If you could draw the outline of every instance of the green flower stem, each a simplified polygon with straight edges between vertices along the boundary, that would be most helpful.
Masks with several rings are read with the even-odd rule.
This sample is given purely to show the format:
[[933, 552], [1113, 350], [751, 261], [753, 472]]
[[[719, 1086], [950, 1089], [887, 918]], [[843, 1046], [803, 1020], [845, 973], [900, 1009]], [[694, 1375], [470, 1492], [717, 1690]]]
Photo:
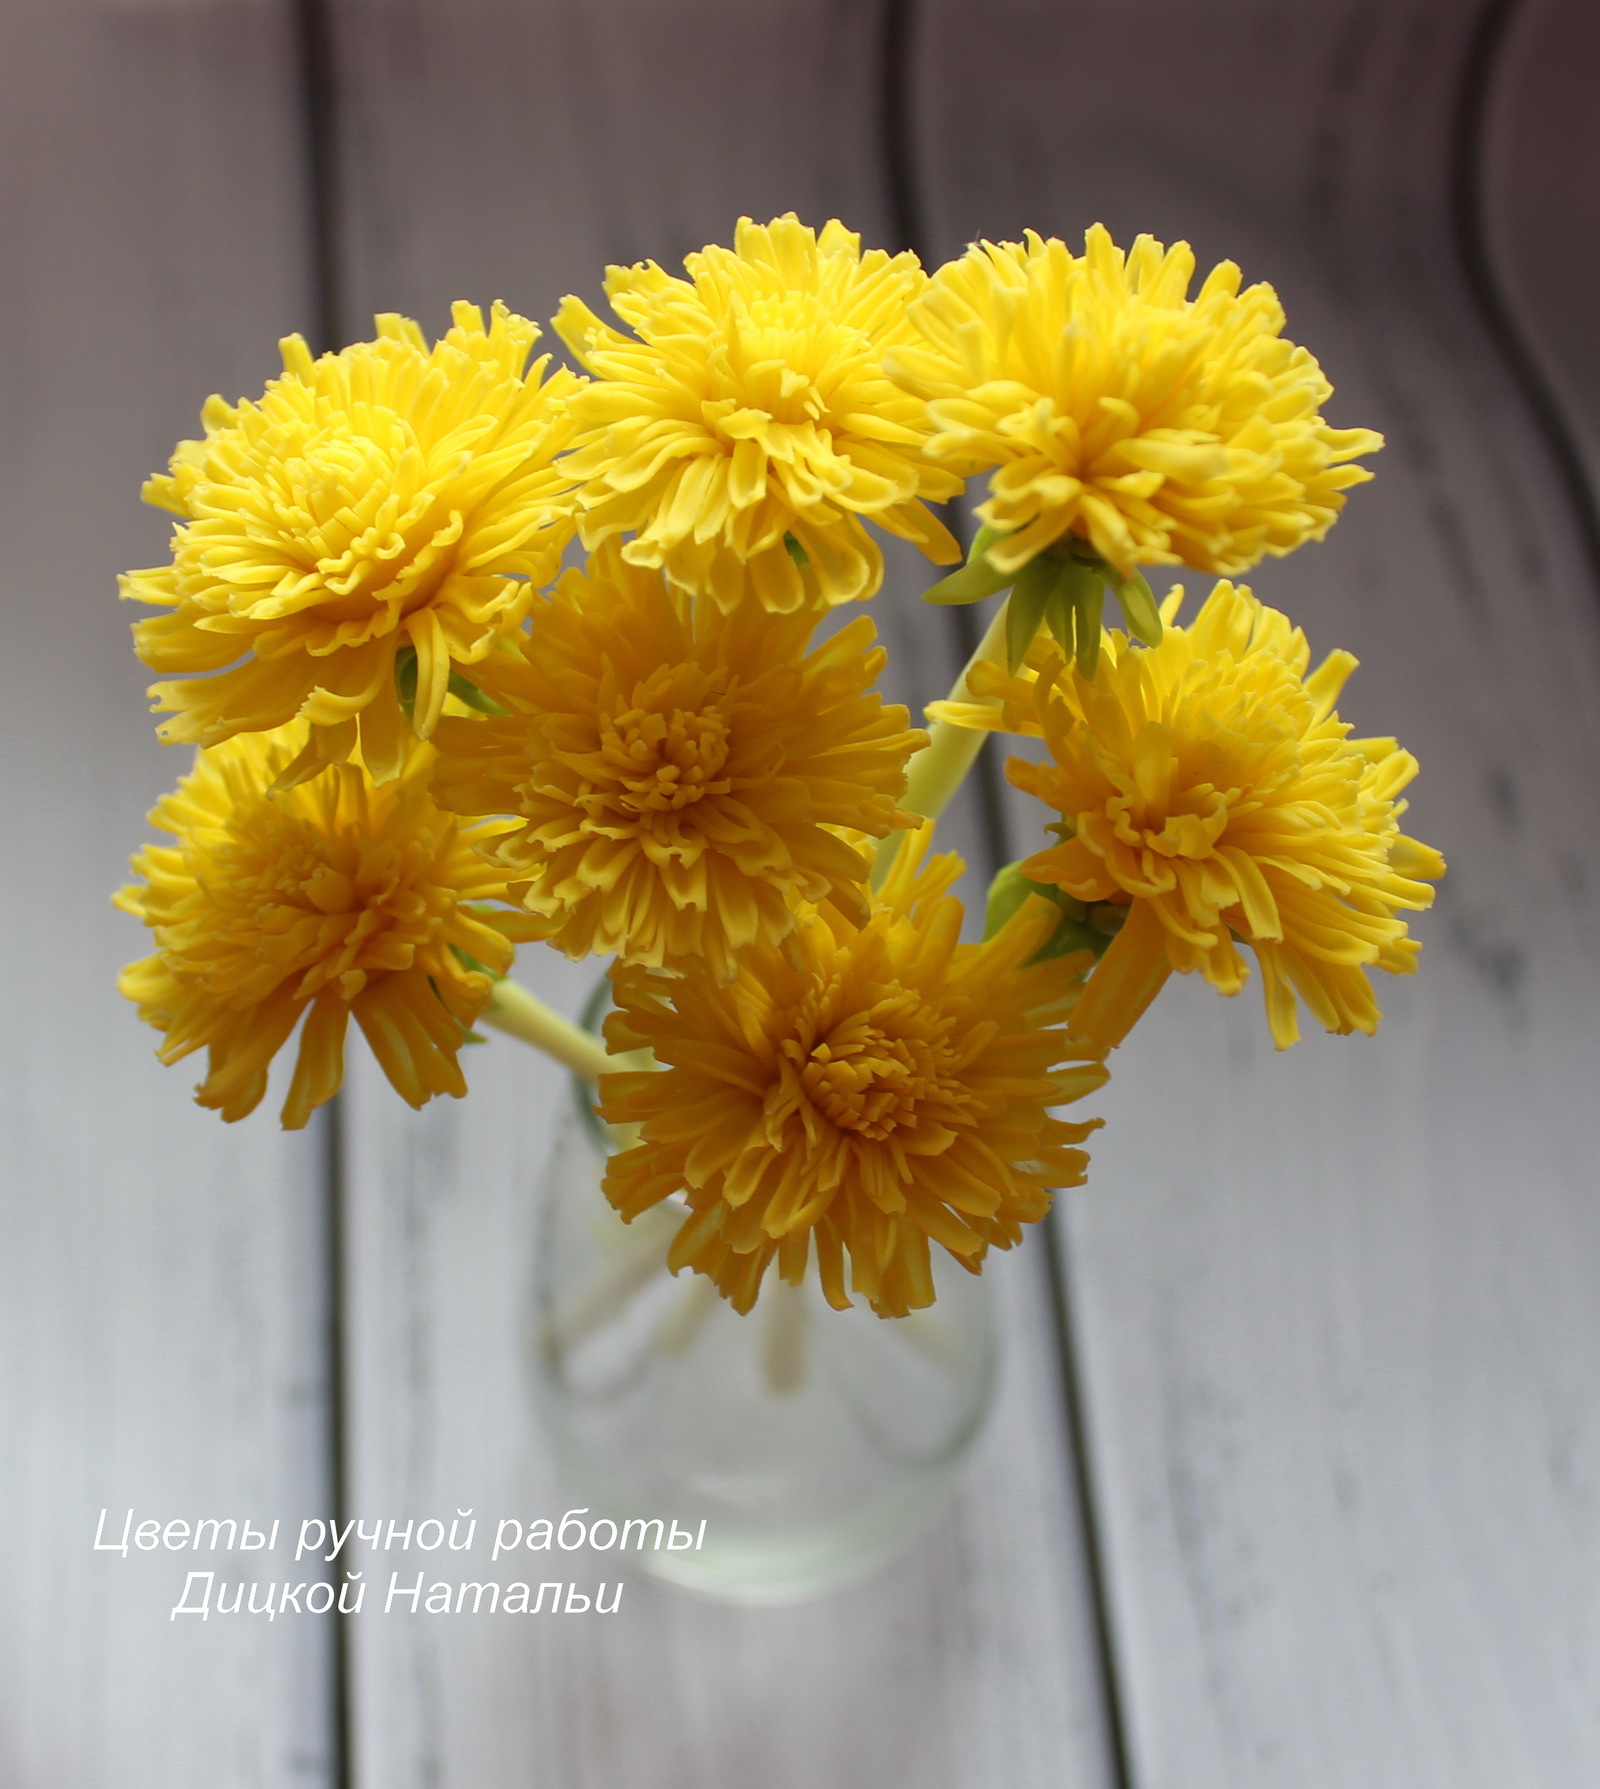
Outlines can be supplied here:
[[495, 982], [489, 1006], [481, 1016], [482, 1023], [515, 1037], [545, 1052], [590, 1086], [596, 1083], [600, 1075], [621, 1066], [616, 1059], [609, 1057], [602, 1041], [554, 1011], [522, 986], [506, 978]]
[[788, 1283], [780, 1278], [769, 1299], [761, 1351], [763, 1376], [767, 1391], [774, 1395], [785, 1395], [801, 1389], [807, 1380], [808, 1352], [807, 1342], [808, 1314], [803, 1288]]
[[[960, 786], [979, 754], [987, 732], [941, 720], [931, 724], [929, 745], [911, 757], [908, 767], [908, 786], [900, 806], [926, 818], [937, 819]], [[1005, 662], [1009, 595], [996, 613], [975, 652], [950, 691], [949, 701], [969, 701], [968, 677], [979, 662]], [[879, 888], [886, 879], [906, 834], [896, 831], [886, 836], [877, 847], [871, 879], [872, 888]]]

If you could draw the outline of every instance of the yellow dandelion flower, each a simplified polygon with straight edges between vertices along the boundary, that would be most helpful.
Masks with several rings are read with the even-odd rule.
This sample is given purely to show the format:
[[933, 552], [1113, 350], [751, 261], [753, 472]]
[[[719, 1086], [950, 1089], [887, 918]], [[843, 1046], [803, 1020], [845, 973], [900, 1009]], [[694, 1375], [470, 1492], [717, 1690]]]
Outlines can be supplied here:
[[1008, 778], [1062, 814], [1060, 842], [1022, 863], [1022, 874], [1103, 910], [1094, 918], [1122, 920], [1074, 1015], [1074, 1030], [1107, 1048], [1119, 1043], [1173, 971], [1198, 971], [1222, 993], [1237, 994], [1248, 972], [1236, 943], [1250, 944], [1260, 965], [1268, 1022], [1280, 1050], [1298, 1039], [1296, 994], [1330, 1032], [1374, 1031], [1381, 1017], [1366, 971], [1412, 972], [1419, 947], [1399, 913], [1428, 908], [1445, 865], [1437, 852], [1399, 832], [1403, 790], [1419, 767], [1391, 738], [1352, 739], [1334, 704], [1357, 660], [1336, 650], [1311, 675], [1305, 635], [1248, 591], [1218, 583], [1189, 629], [1172, 627], [1183, 593], [1176, 588], [1161, 611], [1168, 626], [1157, 648], [1134, 647], [1120, 631], [1104, 636], [1094, 677], [1085, 677], [1047, 636], [1035, 642], [1019, 677], [988, 664], [973, 674], [972, 693], [1003, 705], [935, 704], [944, 718], [1044, 737], [1054, 762], [1008, 764]]
[[1196, 262], [1186, 242], [1168, 248], [1141, 234], [1126, 258], [1098, 224], [1087, 232], [1084, 256], [1029, 231], [1024, 244], [982, 242], [939, 270], [910, 312], [923, 340], [891, 350], [889, 372], [926, 401], [935, 429], [928, 451], [964, 475], [995, 467], [981, 519], [1004, 537], [987, 548], [995, 570], [1013, 575], [1042, 551], [1065, 541], [1088, 551], [1128, 578], [1139, 564], [1177, 563], [1230, 575], [1327, 533], [1351, 487], [1372, 474], [1348, 462], [1383, 445], [1370, 429], [1332, 429], [1318, 413], [1332, 389], [1311, 353], [1281, 338], [1285, 317], [1273, 288], [1259, 283], [1241, 292], [1238, 267], [1219, 263], [1192, 301], [1187, 295]]
[[[272, 729], [298, 716], [311, 724], [309, 745], [284, 775], [290, 782], [348, 758], [359, 737], [363, 763], [380, 783], [400, 774], [412, 736], [429, 737], [454, 674], [480, 661], [528, 612], [533, 586], [555, 575], [571, 526], [562, 480], [550, 463], [571, 432], [565, 402], [580, 382], [563, 369], [541, 384], [545, 359], [524, 370], [538, 327], [496, 304], [488, 330], [476, 306], [456, 304], [454, 327], [430, 350], [415, 322], [390, 314], [376, 317], [377, 338], [314, 361], [298, 335], [281, 343], [285, 369], [258, 402], [210, 400], [202, 413], [205, 439], [180, 443], [168, 473], [147, 481], [145, 499], [178, 515], [171, 565], [126, 574], [123, 596], [171, 611], [135, 625], [136, 650], [147, 667], [182, 677], [153, 686], [163, 741], [214, 745], [238, 733]], [[402, 706], [403, 682], [415, 693], [410, 722]]]
[[817, 613], [771, 615], [749, 603], [728, 614], [669, 587], [658, 572], [630, 565], [615, 540], [597, 551], [586, 575], [572, 569], [534, 611], [531, 631], [518, 652], [502, 652], [481, 668], [482, 686], [507, 713], [441, 723], [435, 796], [459, 813], [519, 815], [521, 823], [492, 841], [512, 891], [540, 921], [539, 933], [574, 958], [599, 950], [651, 965], [702, 957], [716, 980], [729, 978], [740, 945], [775, 941], [791, 929], [798, 904], [826, 899], [860, 919], [866, 860], [837, 828], [880, 837], [913, 821], [897, 808], [909, 755], [927, 739], [871, 689], [885, 660], [864, 617], [807, 652]]
[[762, 227], [741, 218], [732, 251], [714, 245], [685, 258], [689, 281], [670, 277], [654, 263], [608, 269], [605, 290], [613, 309], [633, 334], [614, 330], [575, 297], [565, 299], [553, 326], [595, 380], [574, 403], [582, 436], [566, 468], [578, 481], [579, 529], [586, 548], [628, 532], [627, 558], [730, 610], [749, 591], [770, 611], [870, 597], [882, 581], [882, 557], [860, 518], [914, 542], [939, 564], [960, 558], [958, 545], [919, 499], [953, 497], [961, 481], [922, 458], [928, 427], [919, 404], [884, 377], [885, 349], [909, 336], [904, 314], [927, 280], [914, 255], [861, 252], [859, 237], [834, 220], [818, 236], [790, 213]]
[[151, 822], [174, 840], [145, 847], [131, 865], [144, 882], [122, 889], [115, 902], [154, 931], [157, 951], [122, 972], [118, 988], [165, 1037], [158, 1054], [169, 1064], [204, 1046], [210, 1058], [197, 1101], [233, 1122], [253, 1110], [266, 1092], [269, 1064], [305, 1015], [294, 1075], [281, 1118], [286, 1128], [299, 1128], [342, 1082], [344, 1033], [353, 1014], [394, 1088], [414, 1107], [438, 1093], [465, 1094], [458, 1053], [466, 1031], [488, 1002], [492, 979], [464, 959], [504, 972], [523, 926], [517, 913], [480, 914], [467, 903], [504, 898], [504, 882], [474, 847], [489, 829], [464, 827], [436, 807], [426, 791], [433, 749], [414, 744], [398, 778], [379, 786], [353, 761], [293, 789], [271, 792], [295, 756], [302, 728], [245, 735], [198, 753], [193, 772], [152, 811]]
[[989, 1247], [1008, 1248], [1050, 1208], [1052, 1189], [1081, 1184], [1088, 1159], [1079, 1146], [1098, 1122], [1064, 1123], [1048, 1110], [1096, 1090], [1106, 1079], [1100, 1055], [1064, 1030], [1089, 953], [1029, 963], [1057, 921], [1055, 906], [1036, 896], [984, 945], [960, 944], [962, 904], [946, 892], [963, 867], [954, 854], [917, 867], [932, 828], [925, 828], [917, 848], [906, 848], [864, 924], [854, 924], [829, 905], [806, 913], [786, 946], [754, 945], [741, 954], [737, 981], [725, 988], [698, 962], [677, 973], [618, 967], [611, 972], [618, 1007], [605, 1028], [613, 1052], [650, 1047], [663, 1069], [601, 1077], [602, 1113], [612, 1123], [641, 1125], [642, 1141], [612, 1158], [603, 1188], [626, 1220], [680, 1191], [690, 1208], [669, 1252], [669, 1265], [705, 1272], [741, 1312], [752, 1308], [769, 1265], [793, 1284], [803, 1279], [813, 1239], [821, 1285], [831, 1305], [847, 1306], [844, 1259], [848, 1254], [852, 1289], [885, 1317], [931, 1303], [930, 1241], [976, 1273]]

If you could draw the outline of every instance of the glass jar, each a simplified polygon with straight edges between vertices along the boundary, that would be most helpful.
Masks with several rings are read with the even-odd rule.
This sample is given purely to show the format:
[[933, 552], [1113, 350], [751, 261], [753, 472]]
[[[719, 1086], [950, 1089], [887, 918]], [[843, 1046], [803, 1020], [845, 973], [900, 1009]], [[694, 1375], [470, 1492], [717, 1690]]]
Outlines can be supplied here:
[[[899, 1319], [879, 1319], [863, 1304], [842, 1312], [827, 1307], [813, 1272], [795, 1288], [770, 1271], [753, 1312], [739, 1316], [703, 1274], [667, 1270], [666, 1251], [688, 1207], [675, 1198], [624, 1225], [599, 1190], [610, 1141], [591, 1106], [592, 1090], [575, 1081], [573, 1102], [561, 1115], [543, 1190], [531, 1343], [538, 1398], [565, 1492], [594, 1519], [651, 1523], [628, 1531], [629, 1564], [692, 1590], [742, 1604], [778, 1604], [816, 1596], [867, 1573], [909, 1544], [941, 1512], [993, 1398], [998, 1357], [989, 1278], [968, 1273], [935, 1249], [936, 1304]], [[597, 1018], [610, 989], [602, 987], [589, 1015]]]

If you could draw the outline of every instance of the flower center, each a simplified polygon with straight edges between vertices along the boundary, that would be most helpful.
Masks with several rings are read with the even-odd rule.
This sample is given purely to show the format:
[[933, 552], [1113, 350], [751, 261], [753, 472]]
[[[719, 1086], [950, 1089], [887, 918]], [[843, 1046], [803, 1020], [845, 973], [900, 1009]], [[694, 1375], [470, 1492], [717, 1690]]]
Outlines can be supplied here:
[[953, 1083], [951, 1052], [934, 1019], [913, 996], [901, 993], [867, 1011], [853, 1013], [813, 1046], [800, 1069], [800, 1082], [811, 1103], [832, 1125], [869, 1141], [882, 1141], [898, 1129], [915, 1129], [931, 1101], [947, 1107]]
[[679, 810], [699, 801], [704, 795], [727, 793], [730, 780], [717, 777], [728, 756], [729, 726], [715, 705], [694, 712], [676, 708], [664, 713], [636, 707], [619, 716], [602, 720], [602, 750], [625, 793], [618, 799], [622, 810], [638, 814]]
[[295, 997], [304, 998], [337, 981], [346, 999], [354, 998], [374, 975], [410, 968], [417, 950], [437, 932], [451, 903], [444, 891], [429, 885], [435, 842], [426, 835], [403, 841], [377, 839], [363, 825], [324, 826], [322, 816], [280, 811], [295, 801], [294, 796], [263, 799], [253, 822], [240, 825], [238, 840], [216, 857], [220, 876], [203, 884], [214, 916], [206, 926], [210, 936], [226, 941], [224, 951], [210, 954], [207, 977], [220, 992], [256, 999], [296, 977]]
[[608, 825], [618, 818], [637, 821], [685, 810], [707, 796], [725, 795], [733, 786], [725, 772], [732, 739], [726, 711], [733, 688], [727, 670], [708, 673], [697, 665], [664, 665], [634, 687], [627, 707], [599, 717], [598, 752], [575, 761], [591, 791], [579, 800], [593, 819]]
[[871, 345], [861, 332], [831, 319], [817, 297], [806, 292], [757, 297], [733, 305], [724, 321], [723, 338], [712, 350], [707, 363], [718, 411], [730, 403], [763, 411], [775, 424], [823, 423], [830, 408], [827, 392], [854, 359], [859, 359]]
[[314, 605], [320, 616], [333, 621], [361, 620], [380, 602], [403, 614], [427, 604], [451, 566], [451, 551], [461, 530], [460, 518], [441, 518], [421, 448], [410, 425], [395, 413], [373, 408], [361, 433], [340, 422], [308, 431], [295, 452], [278, 445], [280, 457], [265, 468], [264, 486], [272, 524], [289, 558], [313, 571], [320, 588]]
[[1110, 786], [1104, 810], [1122, 843], [1168, 856], [1206, 858], [1229, 828], [1236, 809], [1256, 807], [1293, 781], [1300, 769], [1296, 738], [1278, 717], [1229, 692], [1233, 699], [1218, 712], [1193, 704], [1172, 723], [1146, 721], [1133, 737], [1131, 753], [1096, 752]]

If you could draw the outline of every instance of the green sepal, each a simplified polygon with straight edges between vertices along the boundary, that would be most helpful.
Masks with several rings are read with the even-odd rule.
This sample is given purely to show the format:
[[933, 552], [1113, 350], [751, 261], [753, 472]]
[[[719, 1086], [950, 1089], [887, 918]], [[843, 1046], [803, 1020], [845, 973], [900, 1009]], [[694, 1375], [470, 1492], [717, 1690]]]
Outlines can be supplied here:
[[1091, 574], [1087, 581], [1085, 592], [1078, 601], [1075, 627], [1077, 646], [1077, 665], [1081, 676], [1092, 679], [1096, 670], [1101, 640], [1101, 619], [1106, 587], [1099, 577]]
[[1145, 645], [1151, 647], [1159, 645], [1164, 632], [1157, 604], [1148, 582], [1142, 573], [1136, 571], [1130, 577], [1122, 577], [1114, 572], [1110, 574], [1128, 631]]
[[[448, 682], [449, 693], [474, 710], [491, 716], [505, 716], [509, 712], [458, 671], [451, 669]], [[415, 671], [413, 663], [413, 689], [415, 681]]]
[[[1074, 571], [1103, 581], [1117, 597], [1128, 632], [1147, 646], [1158, 646], [1164, 633], [1159, 608], [1147, 579], [1139, 570], [1125, 576], [1093, 550], [1084, 539], [1068, 532], [1046, 551], [1063, 559]], [[1064, 630], [1057, 630], [1057, 637], [1066, 653], [1071, 655], [1072, 647], [1063, 635]], [[1089, 655], [1091, 660], [1098, 654], [1097, 628], [1096, 637]], [[1085, 675], [1092, 675], [1092, 671], [1086, 668]]]
[[1003, 532], [984, 524], [974, 539], [965, 565], [937, 582], [924, 593], [924, 601], [949, 606], [968, 604], [982, 600], [1013, 584], [1018, 573], [1000, 571], [989, 563], [987, 556], [990, 547], [1005, 537]]
[[507, 979], [507, 973], [495, 970], [484, 964], [460, 946], [452, 944], [448, 948], [461, 964], [469, 971], [485, 975], [493, 982], [499, 982]]
[[1127, 920], [1131, 909], [1128, 904], [1106, 902], [1089, 907], [1087, 921], [1090, 928], [1108, 941], [1120, 932]]
[[1090, 950], [1098, 957], [1110, 943], [1109, 937], [1087, 924], [1088, 908], [1057, 887], [1032, 881], [1022, 874], [1019, 862], [1005, 866], [992, 881], [987, 898], [984, 938], [992, 938], [1023, 905], [1030, 895], [1039, 894], [1052, 902], [1060, 912], [1055, 930], [1030, 960], [1030, 964], [1045, 961], [1079, 950]]
[[787, 532], [784, 537], [784, 545], [795, 566], [802, 569], [810, 564], [809, 554], [792, 532]]
[[1052, 631], [1063, 652], [1069, 659], [1075, 656], [1079, 642], [1083, 637], [1079, 627], [1081, 616], [1092, 595], [1099, 587], [1099, 573], [1073, 556], [1057, 560], [1059, 571], [1056, 603], [1052, 605], [1050, 616]]
[[1075, 626], [1076, 606], [1072, 598], [1070, 577], [1064, 575], [1059, 577], [1051, 593], [1045, 612], [1045, 623], [1066, 657], [1070, 660], [1075, 654]]
[[417, 656], [414, 646], [408, 644], [395, 651], [394, 670], [399, 704], [409, 723], [413, 718], [418, 675]]
[[[397, 649], [394, 662], [398, 701], [408, 721], [413, 721], [418, 679], [418, 663], [415, 647], [408, 644]], [[448, 691], [466, 705], [485, 714], [503, 716], [508, 712], [458, 671], [452, 668], [448, 682]]]
[[1029, 562], [1019, 574], [1007, 604], [1007, 659], [1009, 672], [1015, 674], [1035, 636], [1063, 574], [1061, 563], [1042, 555]]

